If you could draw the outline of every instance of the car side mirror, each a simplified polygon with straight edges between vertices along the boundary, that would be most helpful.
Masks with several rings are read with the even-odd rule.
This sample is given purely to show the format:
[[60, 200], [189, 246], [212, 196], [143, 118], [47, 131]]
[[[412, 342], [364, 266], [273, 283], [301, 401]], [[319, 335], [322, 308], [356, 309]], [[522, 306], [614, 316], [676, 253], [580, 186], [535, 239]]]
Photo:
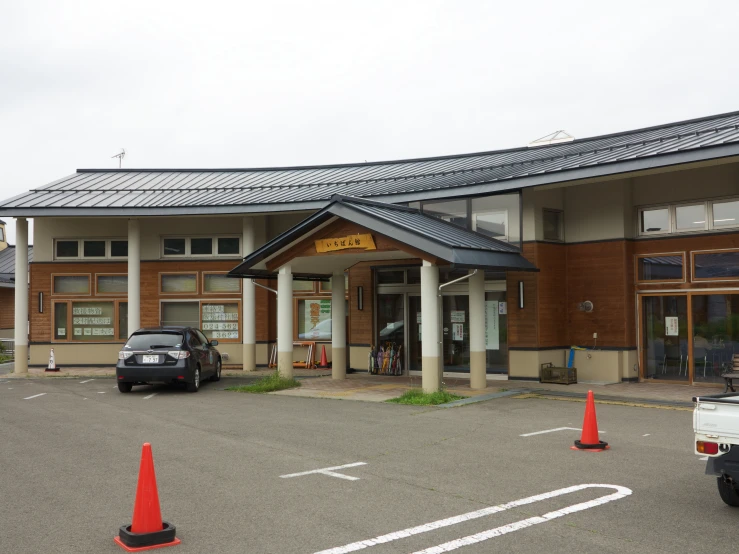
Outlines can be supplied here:
[[211, 342], [210, 340], [210, 345], [213, 346], [217, 346], [219, 344], [217, 340], [212, 340]]

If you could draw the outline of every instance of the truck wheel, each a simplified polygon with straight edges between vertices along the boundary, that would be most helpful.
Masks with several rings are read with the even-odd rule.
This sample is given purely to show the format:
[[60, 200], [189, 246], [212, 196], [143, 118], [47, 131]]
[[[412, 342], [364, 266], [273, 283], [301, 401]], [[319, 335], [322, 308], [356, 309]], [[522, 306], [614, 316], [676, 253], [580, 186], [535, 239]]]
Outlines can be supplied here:
[[723, 501], [728, 505], [734, 507], [739, 507], [739, 493], [733, 483], [727, 483], [723, 477], [718, 477], [717, 480], [719, 493]]

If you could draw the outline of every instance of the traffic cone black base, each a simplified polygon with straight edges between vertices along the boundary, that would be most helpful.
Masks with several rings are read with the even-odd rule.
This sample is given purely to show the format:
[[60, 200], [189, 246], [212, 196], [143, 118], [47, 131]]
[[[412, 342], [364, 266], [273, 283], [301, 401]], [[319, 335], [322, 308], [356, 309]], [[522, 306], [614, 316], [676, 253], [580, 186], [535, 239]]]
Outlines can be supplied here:
[[574, 446], [569, 447], [573, 450], [586, 450], [596, 452], [598, 452], [609, 449], [610, 447], [607, 442], [600, 441], [596, 444], [585, 444], [578, 440], [574, 440]]
[[157, 548], [179, 545], [182, 542], [175, 536], [176, 530], [175, 526], [167, 522], [162, 522], [163, 527], [162, 531], [147, 533], [135, 533], [131, 532], [131, 525], [123, 526], [120, 528], [118, 537], [114, 537], [114, 541], [125, 550], [128, 552], [138, 552], [150, 550]]

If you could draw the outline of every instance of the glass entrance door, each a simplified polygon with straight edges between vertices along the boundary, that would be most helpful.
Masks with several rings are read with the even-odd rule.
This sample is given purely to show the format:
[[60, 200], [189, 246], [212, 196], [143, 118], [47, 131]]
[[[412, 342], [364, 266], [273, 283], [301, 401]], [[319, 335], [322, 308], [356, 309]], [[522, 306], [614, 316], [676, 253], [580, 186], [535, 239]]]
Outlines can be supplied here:
[[641, 346], [643, 358], [643, 378], [652, 379], [689, 382], [688, 340], [689, 336], [688, 315], [688, 299], [686, 295], [666, 295], [664, 296], [648, 296], [642, 297], [642, 339]]
[[693, 294], [691, 299], [693, 332], [693, 350], [692, 355], [694, 381], [699, 382], [706, 382], [723, 383], [721, 373], [732, 368], [734, 354], [739, 352], [739, 294]]
[[395, 359], [387, 359], [387, 367], [381, 373], [400, 374], [396, 371], [388, 371], [395, 368], [394, 363], [400, 365], [396, 366], [401, 372], [405, 370], [406, 348], [405, 332], [406, 328], [405, 315], [405, 301], [406, 295], [402, 293], [395, 294], [377, 294], [377, 348], [392, 352]]

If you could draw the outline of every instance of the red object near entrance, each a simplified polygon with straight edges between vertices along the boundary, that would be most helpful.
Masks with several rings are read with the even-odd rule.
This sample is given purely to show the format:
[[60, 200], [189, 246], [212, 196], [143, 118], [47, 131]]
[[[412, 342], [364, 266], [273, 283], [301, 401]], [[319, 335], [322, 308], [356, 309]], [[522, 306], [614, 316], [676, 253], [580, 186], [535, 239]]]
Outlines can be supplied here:
[[593, 391], [589, 390], [587, 396], [585, 413], [581, 436], [581, 440], [576, 440], [574, 445], [570, 449], [577, 450], [586, 450], [596, 452], [600, 452], [610, 448], [606, 442], [600, 441], [599, 436], [596, 414]]
[[328, 368], [328, 362], [326, 352], [325, 345], [323, 345], [322, 348], [320, 363], [318, 367], [321, 368]]

